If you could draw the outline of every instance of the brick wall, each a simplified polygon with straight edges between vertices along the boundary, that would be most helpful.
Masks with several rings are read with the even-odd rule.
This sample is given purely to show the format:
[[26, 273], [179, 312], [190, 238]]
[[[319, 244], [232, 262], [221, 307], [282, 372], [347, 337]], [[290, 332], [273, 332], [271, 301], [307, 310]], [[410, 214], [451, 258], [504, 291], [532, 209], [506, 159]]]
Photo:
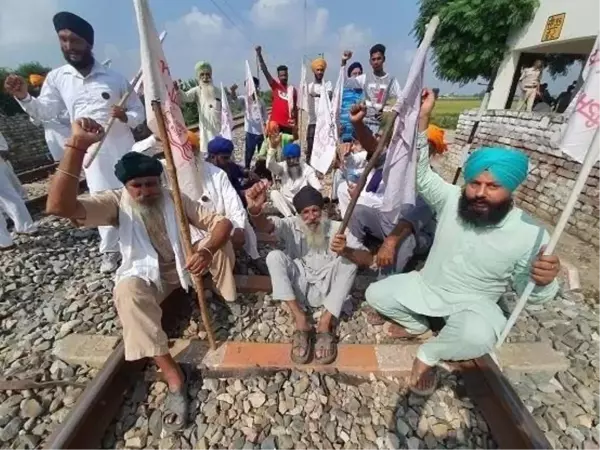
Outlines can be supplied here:
[[[530, 173], [526, 181], [516, 192], [517, 205], [549, 223], [556, 224], [580, 169], [581, 165], [565, 155], [559, 150], [557, 143], [563, 119], [560, 115], [497, 110], [490, 110], [483, 117], [474, 138], [472, 148], [488, 145], [514, 147], [525, 151], [530, 156]], [[586, 185], [578, 200], [567, 227], [569, 233], [595, 245], [599, 246], [599, 166], [596, 164], [587, 180]], [[461, 160], [461, 151], [468, 138], [476, 116], [477, 110], [469, 110], [460, 115], [454, 139], [447, 154], [437, 162], [436, 166], [446, 179], [451, 180]]]
[[17, 173], [19, 173], [50, 164], [54, 162], [49, 152], [45, 141], [43, 128], [32, 125], [27, 114], [19, 114], [12, 116], [6, 116], [0, 112], [0, 131], [8, 142], [9, 148], [8, 158]]

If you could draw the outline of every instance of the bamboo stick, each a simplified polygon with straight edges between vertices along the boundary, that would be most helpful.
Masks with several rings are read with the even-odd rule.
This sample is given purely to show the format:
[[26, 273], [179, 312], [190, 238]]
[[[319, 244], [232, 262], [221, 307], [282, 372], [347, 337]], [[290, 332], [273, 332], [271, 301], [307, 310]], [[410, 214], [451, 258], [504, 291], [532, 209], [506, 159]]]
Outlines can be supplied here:
[[[152, 109], [157, 120], [159, 135], [163, 146], [164, 154], [167, 165], [167, 171], [171, 187], [172, 187], [177, 220], [180, 234], [180, 238], [183, 245], [186, 258], [193, 253], [190, 230], [188, 220], [184, 210], [173, 157], [165, 122], [161, 107], [160, 101], [152, 100]], [[211, 324], [210, 316], [204, 295], [202, 276], [192, 275], [193, 284], [197, 294], [203, 324], [205, 328], [211, 350], [215, 350], [217, 346]]]

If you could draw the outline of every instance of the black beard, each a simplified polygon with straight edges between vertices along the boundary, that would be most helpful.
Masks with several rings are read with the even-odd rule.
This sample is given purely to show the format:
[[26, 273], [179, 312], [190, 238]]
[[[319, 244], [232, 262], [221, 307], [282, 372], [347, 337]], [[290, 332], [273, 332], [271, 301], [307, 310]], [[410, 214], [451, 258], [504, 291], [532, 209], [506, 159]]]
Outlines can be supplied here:
[[67, 53], [63, 52], [63, 56], [66, 62], [77, 70], [81, 70], [90, 67], [94, 64], [94, 58], [92, 53], [89, 49], [82, 57], [81, 61], [71, 61]]
[[463, 191], [459, 200], [458, 209], [459, 217], [467, 224], [478, 227], [494, 226], [501, 222], [511, 210], [513, 206], [513, 201], [511, 197], [499, 204], [494, 205], [487, 203], [489, 209], [487, 212], [483, 213], [474, 209], [473, 205], [477, 200], [468, 199], [464, 191]]
[[302, 176], [302, 167], [299, 165], [295, 165], [291, 166], [288, 166], [288, 174], [292, 180], [296, 180]]

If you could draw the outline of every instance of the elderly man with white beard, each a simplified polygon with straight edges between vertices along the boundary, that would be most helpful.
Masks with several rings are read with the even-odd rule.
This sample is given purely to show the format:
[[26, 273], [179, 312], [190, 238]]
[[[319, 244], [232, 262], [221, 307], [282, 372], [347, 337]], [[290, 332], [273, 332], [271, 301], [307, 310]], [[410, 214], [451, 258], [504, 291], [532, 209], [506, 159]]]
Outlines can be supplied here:
[[[273, 288], [272, 298], [286, 303], [294, 317], [296, 329], [292, 337], [291, 360], [297, 364], [309, 363], [314, 350], [314, 362], [318, 364], [330, 364], [337, 356], [337, 345], [333, 330], [334, 319], [338, 319], [356, 276], [357, 266], [369, 267], [373, 262], [373, 256], [350, 234], [337, 234], [341, 223], [327, 219], [323, 213], [324, 197], [312, 186], [305, 186], [292, 199], [299, 216], [289, 218], [267, 217], [262, 213], [266, 200], [266, 194], [269, 184], [265, 179], [246, 190], [249, 215], [257, 230], [275, 234], [283, 244], [284, 250], [273, 250], [267, 256], [266, 260]], [[303, 308], [323, 308], [316, 330], [316, 337]]]
[[224, 299], [236, 299], [236, 288], [232, 270], [234, 262], [233, 251], [228, 241], [232, 228], [231, 222], [223, 216], [211, 212], [183, 194], [182, 201], [189, 222], [197, 228], [208, 232], [208, 238], [195, 245], [193, 254], [185, 258], [175, 219], [175, 207], [171, 192], [161, 186], [160, 176], [163, 170], [161, 163], [154, 158], [135, 152], [126, 153], [115, 165], [115, 175], [126, 188], [77, 197], [79, 177], [85, 153], [92, 144], [99, 141], [104, 133], [103, 127], [91, 119], [83, 118], [72, 124], [72, 136], [66, 140], [64, 156], [49, 187], [46, 213], [70, 219], [78, 226], [112, 225], [118, 229], [122, 262], [116, 273], [114, 296], [115, 305], [123, 328], [123, 338], [126, 360], [152, 358], [161, 370], [169, 388], [163, 424], [164, 429], [174, 430], [182, 428], [187, 418], [189, 406], [184, 373], [169, 353], [167, 336], [162, 328], [160, 303], [178, 287], [188, 288], [190, 284], [189, 273], [199, 276], [208, 271], [216, 288]]
[[273, 175], [281, 178], [281, 190], [272, 190], [270, 196], [273, 204], [284, 217], [291, 217], [295, 215], [293, 208], [293, 198], [302, 188], [308, 185], [317, 190], [321, 190], [321, 185], [316, 175], [315, 171], [311, 166], [300, 160], [301, 152], [300, 145], [294, 142], [290, 142], [283, 147], [282, 154], [284, 161], [280, 162], [276, 162], [276, 153], [281, 141], [281, 134], [269, 136], [269, 142], [270, 148], [267, 155], [267, 161], [266, 165]]
[[221, 127], [221, 111], [222, 105], [220, 95], [220, 90], [214, 86], [212, 78], [212, 67], [208, 62], [202, 61], [195, 64], [195, 72], [197, 79], [199, 85], [187, 91], [179, 91], [179, 101], [187, 103], [196, 102], [198, 108], [199, 120], [199, 126], [200, 150], [204, 155], [207, 151], [208, 144], [215, 136], [219, 135]]

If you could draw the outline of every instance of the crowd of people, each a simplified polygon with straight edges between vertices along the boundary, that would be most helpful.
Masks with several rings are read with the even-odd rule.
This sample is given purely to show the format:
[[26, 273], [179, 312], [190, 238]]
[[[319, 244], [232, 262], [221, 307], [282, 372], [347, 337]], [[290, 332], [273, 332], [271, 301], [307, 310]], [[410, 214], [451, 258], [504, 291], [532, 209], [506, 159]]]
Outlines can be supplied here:
[[[114, 106], [129, 87], [124, 77], [98, 63], [93, 56], [94, 30], [88, 22], [72, 13], [63, 12], [55, 15], [54, 24], [66, 64], [48, 73], [38, 98], [28, 95], [26, 81], [17, 75], [7, 76], [5, 88], [34, 120], [49, 121], [68, 116], [72, 131], [63, 140], [63, 153], [48, 190], [47, 214], [67, 218], [79, 226], [98, 227], [101, 238], [102, 272], [116, 270], [114, 301], [122, 325], [126, 359], [154, 358], [169, 387], [163, 426], [177, 430], [184, 425], [190, 405], [183, 371], [170, 355], [161, 322], [161, 303], [175, 288], [192, 286], [190, 276], [209, 276], [218, 295], [239, 319], [248, 313], [238, 300], [234, 275], [236, 252], [245, 251], [252, 260], [258, 260], [256, 230], [277, 236], [279, 248], [268, 253], [265, 263], [272, 282], [272, 298], [282, 303], [295, 320], [289, 357], [297, 364], [330, 364], [337, 358], [336, 328], [359, 268], [375, 271], [378, 279], [365, 290], [367, 320], [373, 324], [388, 323], [387, 331], [392, 337], [423, 341], [414, 361], [410, 389], [425, 396], [436, 388], [437, 363], [479, 357], [492, 349], [506, 320], [497, 302], [509, 283], [520, 293], [530, 278], [537, 284], [530, 301], [543, 302], [557, 294], [558, 257], [542, 255], [549, 234], [513, 203], [513, 192], [527, 177], [528, 156], [516, 149], [483, 148], [473, 152], [464, 165], [464, 187], [446, 183], [430, 166], [430, 156], [445, 152], [444, 131], [429, 124], [437, 96], [429, 88], [423, 91], [414, 150], [417, 154], [415, 203], [390, 212], [381, 209], [386, 186], [383, 170], [385, 155], [376, 162], [361, 193], [356, 184], [382, 138], [380, 128], [402, 92], [397, 79], [385, 71], [386, 49], [381, 43], [371, 47], [367, 72], [358, 61], [348, 65], [343, 87], [339, 132], [339, 150], [335, 160], [334, 191], [328, 200], [323, 194], [323, 177], [310, 164], [319, 95], [331, 95], [326, 62], [321, 56], [311, 63], [314, 79], [309, 86], [307, 130], [299, 130], [298, 90], [290, 83], [287, 66], [277, 66], [275, 79], [270, 73], [260, 47], [255, 48], [260, 66], [274, 97], [269, 118], [260, 99], [238, 96], [234, 85], [227, 100], [214, 85], [211, 65], [203, 61], [195, 66], [199, 86], [187, 91], [179, 90], [179, 101], [196, 103], [199, 113], [199, 133], [189, 135], [202, 188], [199, 198], [181, 197], [192, 232], [193, 253], [186, 255], [178, 232], [173, 195], [164, 173], [164, 163], [147, 152], [151, 148], [160, 149], [161, 141], [156, 135], [134, 144], [132, 129], [144, 121], [144, 108], [134, 92], [124, 107]], [[245, 110], [245, 161], [242, 167], [233, 160], [234, 142], [221, 136], [221, 108], [225, 101], [238, 102]], [[106, 123], [111, 116], [118, 120], [105, 139], [101, 152], [87, 169], [83, 164], [87, 151], [104, 137]], [[340, 222], [328, 217], [326, 204], [337, 200], [342, 217], [354, 201], [356, 206], [343, 233]], [[33, 232], [35, 227], [24, 209], [16, 222], [16, 231]], [[447, 321], [435, 337], [430, 330], [430, 317]], [[89, 194], [77, 195], [82, 170], [89, 186]], [[427, 258], [421, 271], [410, 270], [413, 257]], [[309, 319], [311, 309], [322, 311], [314, 328]], [[280, 214], [266, 214], [268, 199]], [[17, 204], [18, 192], [9, 199], [3, 194], [0, 200]], [[340, 64], [345, 67], [353, 53], [344, 53]], [[0, 158], [0, 171], [7, 165]]]

